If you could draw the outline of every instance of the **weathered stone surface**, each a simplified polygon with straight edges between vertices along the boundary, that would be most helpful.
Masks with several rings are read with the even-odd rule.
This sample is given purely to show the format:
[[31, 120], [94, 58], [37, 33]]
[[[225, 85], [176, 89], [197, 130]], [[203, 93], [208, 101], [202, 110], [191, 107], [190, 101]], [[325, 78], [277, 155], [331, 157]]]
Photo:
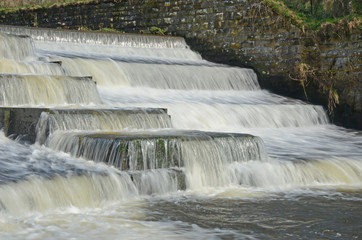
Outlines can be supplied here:
[[36, 137], [36, 126], [41, 113], [44, 111], [48, 111], [47, 109], [33, 108], [0, 108], [0, 128], [3, 129], [5, 136], [20, 137], [25, 141], [35, 142]]
[[[338, 92], [341, 104], [337, 106], [334, 122], [350, 127], [362, 129], [362, 121], [358, 120], [362, 112], [358, 99], [361, 94], [362, 36], [360, 28], [350, 29], [346, 26], [342, 31], [336, 32], [329, 25], [316, 33], [305, 32], [292, 24], [290, 20], [277, 14], [259, 0], [218, 1], [214, 0], [187, 0], [171, 1], [171, 6], [165, 8], [163, 0], [142, 1], [126, 0], [99, 0], [94, 2], [69, 4], [31, 10], [22, 10], [0, 13], [0, 23], [4, 24], [33, 26], [55, 28], [77, 29], [83, 27], [94, 29], [105, 27], [112, 27], [125, 32], [138, 33], [154, 26], [167, 30], [168, 34], [176, 35], [185, 37], [192, 49], [201, 53], [204, 58], [216, 62], [245, 67], [251, 67], [259, 74], [261, 86], [277, 93], [305, 100], [303, 90], [298, 82], [289, 77], [295, 73], [295, 66], [300, 63], [305, 63], [313, 67], [318, 75], [333, 79], [333, 88]], [[320, 87], [310, 84], [307, 90], [310, 102], [320, 104], [328, 105], [328, 94], [324, 94]]]

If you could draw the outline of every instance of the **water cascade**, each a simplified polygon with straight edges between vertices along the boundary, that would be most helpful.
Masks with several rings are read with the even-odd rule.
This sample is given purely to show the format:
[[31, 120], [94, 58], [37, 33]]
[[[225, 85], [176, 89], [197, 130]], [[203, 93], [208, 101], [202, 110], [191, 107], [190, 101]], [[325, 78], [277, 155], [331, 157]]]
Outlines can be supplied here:
[[226, 66], [205, 61], [188, 47], [183, 38], [142, 35], [71, 31], [48, 29], [0, 26], [0, 172], [0, 238], [5, 239], [121, 239], [161, 239], [225, 239], [358, 238], [362, 196], [362, 135], [360, 131], [342, 128], [331, 124], [323, 108], [273, 94], [260, 88], [257, 77], [253, 70]]
[[[95, 77], [95, 81], [101, 86], [126, 86], [139, 87], [137, 86], [167, 89], [191, 89], [214, 90], [254, 90], [259, 89], [256, 75], [251, 69], [242, 69], [230, 67], [210, 66], [169, 65], [165, 64], [135, 63], [116, 62], [112, 60], [94, 60], [71, 58], [73, 59], [62, 59], [63, 64], [68, 74], [74, 76], [90, 75]], [[100, 68], [96, 67], [100, 64], [105, 67]], [[113, 74], [107, 74], [112, 69]]]
[[0, 99], [0, 104], [4, 106], [27, 105], [50, 105], [57, 104], [55, 105], [76, 104], [100, 104], [101, 101], [94, 83], [91, 78], [85, 77], [54, 76], [38, 75], [26, 75], [4, 74], [0, 74], [0, 87], [7, 90], [3, 92], [3, 93]]
[[22, 35], [16, 36], [18, 35], [10, 35], [0, 34], [0, 59], [4, 59], [21, 60], [33, 59], [34, 55], [33, 42], [31, 37]]
[[152, 129], [171, 128], [172, 125], [169, 117], [164, 109], [154, 109], [150, 108], [146, 109], [138, 108], [131, 108], [127, 109], [80, 109], [76, 110], [72, 109], [54, 109], [49, 112], [43, 112], [40, 116], [36, 126], [37, 138], [38, 142], [44, 142], [49, 134], [56, 132], [54, 131], [77, 130], [114, 130], [112, 131], [123, 129]]
[[1, 26], [1, 32], [9, 34], [22, 35], [30, 36], [34, 40], [45, 42], [50, 41], [61, 42], [78, 43], [91, 44], [114, 45], [125, 47], [140, 47], [151, 48], [155, 47], [160, 48], [188, 48], [183, 38], [175, 37], [165, 37], [135, 34], [120, 34], [96, 32], [76, 31], [68, 31], [53, 29], [31, 28], [11, 26]]
[[3, 74], [19, 74], [42, 75], [64, 75], [64, 69], [61, 67], [59, 62], [53, 62], [31, 61], [16, 61], [5, 59], [0, 59], [0, 72]]
[[[105, 133], [101, 132], [94, 133], [64, 132], [58, 132], [51, 136], [47, 143], [50, 147], [60, 151], [70, 152], [74, 156], [81, 156], [92, 160], [110, 163], [123, 170], [143, 170], [159, 168], [180, 167], [184, 167], [184, 155], [188, 152], [193, 151], [193, 154], [188, 153], [189, 159], [192, 156], [198, 156], [198, 162], [203, 161], [213, 166], [217, 162], [227, 163], [234, 162], [239, 162], [253, 160], [265, 160], [262, 143], [259, 139], [249, 135], [235, 134], [217, 134], [209, 132], [174, 132], [170, 131], [158, 132], [149, 132], [124, 133], [110, 132]], [[215, 168], [216, 171], [221, 168]], [[216, 160], [213, 161], [214, 156]]]

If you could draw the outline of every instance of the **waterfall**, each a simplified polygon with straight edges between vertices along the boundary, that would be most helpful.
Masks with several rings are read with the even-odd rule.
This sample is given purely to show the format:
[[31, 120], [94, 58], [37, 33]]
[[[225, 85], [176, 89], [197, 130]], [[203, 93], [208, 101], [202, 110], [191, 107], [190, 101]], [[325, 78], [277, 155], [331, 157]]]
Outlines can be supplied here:
[[[64, 177], [56, 176], [50, 179], [44, 179], [35, 177], [27, 180], [11, 183], [4, 185], [0, 185], [0, 214], [23, 215], [32, 212], [44, 212], [50, 209], [65, 207], [90, 208], [90, 207], [97, 208], [108, 202], [136, 199], [145, 194], [161, 194], [178, 190], [178, 181], [174, 174], [169, 174], [165, 171], [160, 172], [149, 172], [135, 176], [133, 181], [129, 174], [124, 174], [111, 172], [99, 174], [93, 173], [80, 176], [72, 176]], [[147, 186], [153, 186], [152, 189]]]
[[59, 42], [78, 43], [91, 44], [114, 45], [125, 47], [133, 47], [156, 48], [180, 48], [187, 49], [188, 47], [184, 39], [179, 37], [159, 36], [153, 35], [127, 34], [120, 34], [96, 32], [76, 31], [68, 31], [53, 29], [32, 28], [9, 26], [0, 26], [0, 31], [4, 33], [19, 35], [26, 35], [37, 41], [48, 41]]
[[218, 138], [213, 141], [202, 141], [198, 142], [192, 141], [182, 142], [182, 155], [185, 160], [186, 177], [187, 185], [190, 189], [198, 189], [208, 187], [223, 187], [233, 185], [238, 185], [238, 182], [231, 181], [229, 173], [225, 170], [235, 163], [239, 163], [241, 164], [252, 161], [262, 162], [267, 161], [267, 159], [262, 141], [258, 138], [252, 137], [237, 138]]
[[278, 190], [293, 189], [307, 187], [322, 187], [327, 185], [332, 186], [342, 186], [347, 185], [357, 187], [362, 183], [362, 175], [361, 177], [362, 166], [361, 161], [357, 160], [338, 158], [334, 159], [323, 159], [308, 161], [302, 161], [290, 162], [282, 161], [260, 162], [249, 162], [245, 164], [236, 163], [228, 168], [228, 173], [230, 178], [241, 185], [252, 188], [256, 187], [264, 189]]
[[64, 67], [67, 74], [74, 76], [92, 76], [98, 85], [119, 86], [129, 86], [130, 84], [127, 79], [123, 70], [119, 67], [115, 61], [111, 60], [101, 59], [103, 60], [84, 59], [80, 58], [61, 58]]
[[251, 69], [243, 69], [231, 67], [209, 66], [175, 65], [116, 62], [111, 60], [94, 60], [73, 58], [63, 60], [63, 65], [69, 75], [78, 76], [90, 75], [95, 76], [95, 81], [101, 86], [113, 86], [118, 85], [138, 87], [149, 87], [165, 89], [185, 89], [234, 90], [258, 90], [259, 86], [256, 75]]
[[161, 136], [152, 132], [114, 133], [90, 132], [57, 132], [48, 139], [47, 145], [57, 151], [64, 151], [75, 157], [81, 157], [114, 166], [122, 171], [140, 171], [173, 168], [179, 169], [185, 176], [185, 184], [188, 189], [201, 189], [209, 187], [241, 186], [247, 188], [260, 188], [273, 190], [306, 187], [319, 187], [325, 185], [344, 185], [357, 186], [362, 183], [361, 173], [362, 167], [361, 162], [357, 160], [336, 158], [332, 159], [323, 159], [303, 161], [299, 160], [292, 162], [279, 160], [267, 157], [263, 143], [260, 138], [244, 135], [213, 136], [212, 133], [189, 134], [164, 131]]
[[28, 36], [18, 35], [12, 35], [4, 34], [0, 33], [0, 59], [4, 58], [8, 59], [17, 60], [21, 60], [34, 59], [34, 52], [32, 39]]
[[0, 239], [142, 239], [239, 239], [340, 238], [351, 239], [357, 236], [354, 227], [358, 225], [362, 184], [362, 136], [360, 131], [345, 129], [331, 124], [323, 107], [276, 95], [260, 88], [256, 73], [250, 69], [227, 66], [206, 61], [190, 49], [182, 38], [93, 32], [80, 32], [49, 29], [0, 26], [0, 114], [0, 193]]
[[105, 130], [140, 129], [154, 128], [152, 129], [168, 128], [172, 127], [170, 119], [164, 109], [124, 109], [118, 110], [114, 109], [78, 110], [67, 111], [66, 108], [62, 110], [52, 110], [50, 113], [44, 112], [41, 115], [37, 125], [37, 141], [42, 143], [46, 140], [47, 135], [59, 130]]
[[28, 62], [30, 61], [22, 61], [22, 62], [5, 59], [0, 59], [0, 72], [4, 74], [20, 74], [41, 75], [65, 75], [64, 69], [57, 63], [51, 63], [38, 61], [38, 62], [34, 61]]
[[83, 104], [100, 104], [101, 102], [95, 84], [91, 79], [84, 77], [51, 76], [43, 75], [26, 75], [4, 74], [0, 74], [0, 89], [3, 89], [0, 98], [0, 105], [6, 106], [23, 105], [48, 105]]
[[133, 39], [129, 39], [126, 43], [119, 46], [119, 44], [114, 44], [102, 45], [78, 43], [60, 42], [55, 46], [52, 42], [41, 42], [39, 41], [35, 42], [35, 47], [38, 48], [40, 53], [50, 55], [55, 52], [61, 56], [86, 56], [90, 53], [94, 56], [100, 56], [98, 57], [106, 56], [117, 59], [129, 59], [132, 57], [139, 56], [138, 61], [171, 61], [175, 59], [194, 60], [200, 61], [201, 57], [199, 54], [188, 49], [186, 45], [180, 44], [180, 46], [175, 45], [167, 47], [160, 47], [156, 44], [148, 44], [133, 46], [131, 45], [138, 42], [131, 42]]
[[[328, 118], [324, 110], [321, 106], [290, 104], [292, 105], [254, 105], [249, 104], [241, 105], [237, 105], [215, 104], [211, 105], [207, 104], [188, 104], [187, 106], [183, 105], [165, 105], [171, 109], [170, 114], [174, 116], [173, 121], [173, 125], [178, 128], [187, 129], [194, 128], [192, 129], [205, 130], [211, 128], [221, 130], [234, 130], [240, 128], [244, 129], [249, 128], [274, 128], [297, 127], [304, 127], [328, 124], [329, 122]], [[199, 119], [202, 121], [195, 121]], [[231, 125], [233, 128], [229, 129]]]
[[[298, 154], [292, 146], [288, 150], [279, 146], [296, 142], [295, 136], [302, 140], [308, 138], [302, 134], [310, 128], [319, 133], [321, 125], [328, 128], [329, 122], [323, 107], [305, 104], [299, 101], [283, 98], [260, 90], [256, 75], [253, 70], [212, 64], [200, 59], [188, 47], [182, 38], [162, 37], [154, 36], [109, 34], [11, 27], [3, 26], [0, 31], [15, 34], [21, 31], [35, 38], [36, 53], [42, 56], [42, 61], [19, 61], [3, 59], [3, 71], [30, 74], [37, 72], [46, 75], [27, 75], [3, 74], [0, 78], [1, 87], [8, 90], [3, 93], [2, 105], [25, 105], [100, 104], [102, 100], [112, 106], [133, 108], [138, 107], [149, 108], [166, 107], [171, 118], [161, 109], [155, 112], [145, 111], [122, 111], [105, 109], [74, 111], [58, 110], [42, 113], [37, 125], [37, 141], [55, 150], [69, 153], [73, 156], [105, 163], [125, 171], [133, 171], [178, 168], [184, 172], [187, 187], [191, 189], [236, 185], [261, 186], [263, 181], [249, 173], [239, 173], [247, 166], [275, 166], [283, 177], [288, 175], [291, 168], [303, 169], [310, 168], [326, 156], [325, 151], [320, 151], [321, 146], [309, 146], [310, 139], [303, 144], [311, 151], [300, 158], [309, 163], [303, 165], [300, 161], [284, 163], [280, 160], [286, 156], [298, 160]], [[351, 142], [329, 151], [336, 158], [341, 159], [340, 149], [356, 150], [358, 144]], [[261, 140], [257, 137], [238, 137], [234, 134], [245, 133], [261, 135], [271, 156], [267, 157]], [[207, 131], [207, 140], [187, 134], [195, 130]], [[323, 132], [319, 140], [324, 146], [328, 142], [334, 143], [331, 136], [325, 136]], [[310, 183], [318, 180], [317, 175], [322, 174], [317, 170], [318, 174], [302, 174], [304, 178], [311, 177]], [[229, 133], [218, 137], [210, 136], [210, 130]], [[144, 129], [156, 129], [161, 135], [156, 134]], [[91, 76], [97, 85], [88, 79], [82, 76]], [[299, 182], [287, 176], [285, 181]], [[43, 61], [60, 61], [61, 65]], [[186, 136], [181, 136], [177, 129], [183, 132], [187, 132]], [[92, 90], [83, 91], [89, 87], [81, 84], [90, 85]], [[101, 93], [101, 100], [97, 95], [98, 89]], [[247, 171], [258, 172], [249, 167]], [[284, 129], [290, 129], [288, 133], [283, 133]], [[30, 43], [31, 38], [24, 38]], [[165, 127], [169, 130], [159, 131]], [[271, 178], [273, 173], [267, 173]]]
[[220, 134], [196, 132], [179, 132], [165, 131], [161, 132], [113, 133], [108, 132], [106, 133], [55, 132], [47, 141], [47, 145], [55, 150], [67, 152], [76, 157], [82, 157], [99, 162], [103, 162], [125, 171], [146, 170], [151, 170], [161, 168], [183, 168], [186, 175], [187, 186], [191, 187], [196, 185], [207, 186], [223, 186], [231, 183], [227, 178], [225, 168], [235, 162], [262, 161], [266, 161], [267, 159], [262, 141], [258, 138], [249, 135], [227, 134]]

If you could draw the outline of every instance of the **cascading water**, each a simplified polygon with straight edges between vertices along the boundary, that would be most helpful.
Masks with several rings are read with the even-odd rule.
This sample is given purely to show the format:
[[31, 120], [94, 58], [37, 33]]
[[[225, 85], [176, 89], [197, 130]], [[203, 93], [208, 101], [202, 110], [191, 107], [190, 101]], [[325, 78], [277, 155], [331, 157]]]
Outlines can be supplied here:
[[65, 76], [28, 75], [2, 74], [0, 77], [0, 89], [7, 89], [3, 93], [0, 99], [0, 105], [6, 106], [27, 105], [47, 105], [86, 104], [100, 104], [101, 102], [94, 82], [90, 79], [85, 77], [77, 78]]
[[[83, 57], [88, 55], [84, 52], [91, 52], [94, 57], [102, 58], [129, 59], [133, 58], [133, 61], [159, 61], [168, 62], [183, 59], [200, 61], [201, 59], [200, 55], [196, 53], [191, 54], [184, 50], [187, 48], [186, 44], [180, 41], [180, 43], [169, 46], [162, 44], [156, 44], [149, 43], [147, 48], [140, 46], [132, 46], [132, 44], [139, 43], [139, 39], [133, 42], [127, 41], [130, 44], [120, 48], [109, 47], [101, 45], [89, 44], [86, 45], [81, 43], [76, 44], [60, 42], [54, 49], [54, 44], [51, 42], [36, 42], [36, 47], [40, 49], [40, 53], [47, 55], [51, 55], [56, 51], [59, 56], [66, 55]], [[172, 51], [169, 51], [168, 47], [172, 47]], [[138, 59], [137, 56], [143, 56]]]
[[[0, 27], [0, 32], [32, 36], [33, 44], [30, 38], [2, 34], [0, 40], [5, 44], [16, 41], [22, 44], [16, 51], [0, 46], [0, 76], [1, 106], [30, 105], [67, 106], [55, 111], [43, 112], [37, 125], [38, 141], [35, 145], [22, 144], [7, 138], [0, 132], [0, 239], [97, 239], [101, 238], [120, 239], [159, 238], [203, 239], [332, 238], [351, 239], [360, 237], [359, 231], [362, 194], [362, 132], [340, 128], [330, 124], [322, 107], [310, 105], [261, 90], [254, 71], [210, 63], [201, 59], [198, 54], [192, 52], [181, 38], [167, 37], [93, 33], [14, 27]], [[70, 104], [84, 108], [76, 111], [65, 109]], [[128, 113], [116, 112], [120, 108], [134, 109]], [[89, 76], [96, 82], [79, 80]], [[155, 112], [148, 112], [147, 108], [162, 108]], [[143, 107], [139, 111], [134, 112], [135, 107]]]
[[97, 32], [75, 31], [66, 31], [54, 29], [31, 28], [10, 26], [0, 26], [1, 32], [9, 34], [30, 36], [32, 39], [43, 42], [47, 42], [50, 41], [59, 43], [63, 42], [74, 43], [93, 44], [102, 45], [113, 45], [121, 47], [133, 47], [156, 48], [188, 48], [183, 38], [175, 37], [165, 37], [134, 34], [123, 34], [105, 33]]
[[74, 111], [63, 109], [61, 110], [55, 110], [50, 113], [44, 112], [41, 115], [36, 127], [38, 141], [43, 143], [46, 139], [47, 135], [60, 130], [107, 130], [136, 129], [151, 128], [155, 129], [166, 128], [171, 128], [172, 126], [170, 119], [163, 109], [123, 109], [121, 112], [114, 109], [103, 109], [91, 110], [87, 109]]
[[0, 59], [0, 71], [3, 75], [4, 73], [9, 74], [21, 74], [54, 75], [63, 75], [65, 74], [63, 68], [57, 63], [46, 63], [39, 61], [20, 61], [22, 62], [4, 59]]
[[[167, 89], [201, 89], [224, 90], [251, 90], [258, 89], [258, 86], [256, 74], [250, 69], [242, 69], [230, 67], [210, 66], [171, 65], [167, 64], [134, 63], [116, 62], [112, 60], [99, 60], [77, 59], [64, 59], [64, 66], [68, 74], [74, 76], [81, 76], [85, 74], [90, 74], [95, 77], [95, 81], [101, 86], [118, 86], [147, 87]], [[108, 73], [111, 68], [113, 73], [118, 75], [109, 75]], [[101, 63], [104, 67], [101, 68], [97, 67]]]
[[[32, 37], [21, 35], [22, 36], [10, 35], [0, 34], [0, 59], [2, 59], [23, 60], [34, 59], [34, 55], [33, 42], [31, 38]], [[13, 46], [18, 46], [14, 48]]]

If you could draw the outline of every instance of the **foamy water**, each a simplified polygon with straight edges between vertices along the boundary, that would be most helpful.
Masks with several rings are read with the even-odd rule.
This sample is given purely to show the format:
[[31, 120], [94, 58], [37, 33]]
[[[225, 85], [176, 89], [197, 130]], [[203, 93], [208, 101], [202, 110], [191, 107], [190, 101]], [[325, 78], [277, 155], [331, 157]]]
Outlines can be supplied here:
[[[360, 238], [362, 173], [362, 135], [360, 131], [345, 129], [331, 124], [323, 108], [273, 94], [260, 89], [255, 73], [251, 70], [224, 66], [206, 62], [188, 48], [183, 39], [128, 35], [82, 33], [53, 30], [0, 27], [1, 32], [29, 34], [33, 38], [1, 35], [5, 46], [0, 57], [1, 106], [60, 106], [68, 108], [104, 109], [85, 114], [68, 112], [44, 113], [38, 125], [39, 142], [31, 145], [0, 135], [0, 239], [141, 239], [321, 239], [325, 238], [344, 239], [356, 239]], [[155, 115], [143, 110], [132, 115], [116, 114], [112, 109], [129, 108], [167, 108]], [[12, 42], [17, 44], [18, 51], [7, 51]], [[125, 146], [115, 136], [121, 136], [129, 138]], [[128, 165], [123, 172], [120, 162], [125, 160]], [[83, 76], [92, 77], [91, 81], [82, 81]], [[221, 137], [214, 132], [230, 133]], [[108, 139], [96, 139], [97, 133]], [[141, 135], [149, 137], [142, 140], [136, 140]], [[252, 134], [255, 138], [242, 135], [234, 134]], [[104, 159], [119, 159], [117, 163]]]

